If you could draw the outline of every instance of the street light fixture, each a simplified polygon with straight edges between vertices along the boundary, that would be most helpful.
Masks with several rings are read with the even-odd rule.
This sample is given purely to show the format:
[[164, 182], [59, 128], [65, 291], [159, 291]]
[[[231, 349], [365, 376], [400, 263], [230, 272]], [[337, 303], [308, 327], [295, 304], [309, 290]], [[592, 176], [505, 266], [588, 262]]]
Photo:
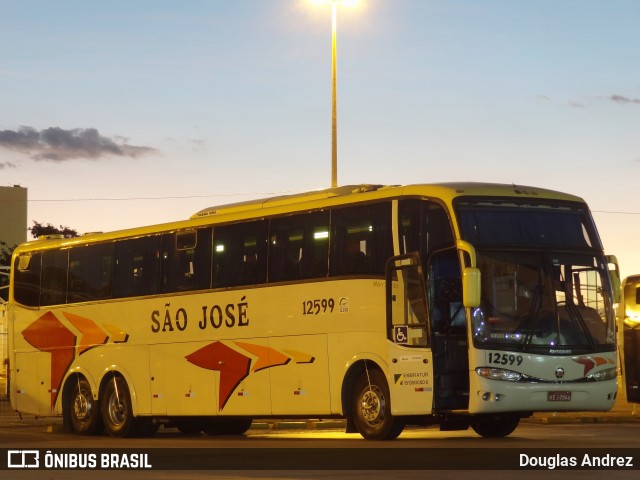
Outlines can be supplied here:
[[316, 4], [330, 4], [332, 8], [332, 140], [331, 157], [332, 161], [331, 166], [331, 187], [334, 188], [338, 186], [337, 177], [337, 6], [355, 6], [359, 0], [310, 0]]

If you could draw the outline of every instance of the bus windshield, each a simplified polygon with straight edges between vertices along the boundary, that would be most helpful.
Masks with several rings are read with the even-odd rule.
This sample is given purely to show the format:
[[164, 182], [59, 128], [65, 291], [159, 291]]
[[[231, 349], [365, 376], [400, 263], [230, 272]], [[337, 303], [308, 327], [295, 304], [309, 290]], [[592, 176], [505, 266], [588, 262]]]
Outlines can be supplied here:
[[566, 202], [534, 203], [530, 201], [520, 203], [502, 200], [471, 200], [465, 199], [456, 203], [462, 237], [477, 247], [481, 246], [542, 247], [561, 247], [603, 249], [593, 224], [592, 219], [585, 205]]
[[615, 320], [610, 292], [608, 272], [600, 251], [600, 242], [586, 207], [578, 205], [525, 204], [493, 202], [462, 202], [458, 207], [462, 237], [477, 246], [477, 265], [482, 273], [482, 295], [481, 306], [473, 311], [473, 337], [476, 347], [565, 354], [615, 349]]

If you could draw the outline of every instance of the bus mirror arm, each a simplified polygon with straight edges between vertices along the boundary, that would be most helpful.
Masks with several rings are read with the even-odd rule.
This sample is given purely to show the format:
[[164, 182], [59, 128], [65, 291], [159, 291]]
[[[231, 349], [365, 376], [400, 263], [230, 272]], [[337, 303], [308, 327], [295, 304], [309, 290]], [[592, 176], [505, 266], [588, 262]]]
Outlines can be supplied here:
[[458, 250], [464, 252], [468, 254], [470, 259], [470, 267], [475, 268], [476, 266], [476, 253], [475, 249], [472, 244], [466, 241], [462, 240], [458, 240], [456, 245]]
[[457, 249], [468, 254], [470, 262], [470, 266], [464, 267], [462, 279], [463, 295], [463, 305], [467, 308], [475, 308], [480, 306], [481, 288], [481, 271], [477, 268], [476, 251], [472, 244], [463, 240], [457, 240]]

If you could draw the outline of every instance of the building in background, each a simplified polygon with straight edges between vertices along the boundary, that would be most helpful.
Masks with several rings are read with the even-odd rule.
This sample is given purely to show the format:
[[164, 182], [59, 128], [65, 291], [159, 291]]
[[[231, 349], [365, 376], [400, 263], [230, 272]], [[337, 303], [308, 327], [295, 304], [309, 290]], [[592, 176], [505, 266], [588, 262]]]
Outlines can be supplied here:
[[[27, 240], [27, 188], [16, 185], [11, 187], [0, 186], [0, 240], [10, 248]], [[8, 266], [0, 263], [0, 395], [6, 394], [7, 385], [7, 337], [6, 310], [3, 304], [8, 285]]]
[[9, 247], [27, 241], [27, 188], [16, 185], [11, 187], [4, 187], [0, 186], [0, 241], [4, 241]]

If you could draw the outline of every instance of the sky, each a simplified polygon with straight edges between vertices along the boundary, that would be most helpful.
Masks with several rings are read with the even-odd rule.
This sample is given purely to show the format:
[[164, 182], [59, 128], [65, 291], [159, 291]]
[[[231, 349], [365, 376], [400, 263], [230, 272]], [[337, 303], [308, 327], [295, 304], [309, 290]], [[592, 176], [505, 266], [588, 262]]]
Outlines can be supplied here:
[[[183, 219], [208, 206], [330, 187], [331, 176], [331, 8], [303, 0], [112, 0], [108, 2], [0, 0], [0, 186], [20, 185], [29, 189], [28, 221], [71, 227], [79, 232], [106, 231]], [[569, 192], [585, 199], [590, 206], [607, 253], [618, 255], [623, 276], [640, 273], [640, 133], [639, 1], [629, 0], [361, 0], [356, 7], [338, 9], [338, 184], [408, 184], [450, 181], [482, 181], [536, 186]]]

